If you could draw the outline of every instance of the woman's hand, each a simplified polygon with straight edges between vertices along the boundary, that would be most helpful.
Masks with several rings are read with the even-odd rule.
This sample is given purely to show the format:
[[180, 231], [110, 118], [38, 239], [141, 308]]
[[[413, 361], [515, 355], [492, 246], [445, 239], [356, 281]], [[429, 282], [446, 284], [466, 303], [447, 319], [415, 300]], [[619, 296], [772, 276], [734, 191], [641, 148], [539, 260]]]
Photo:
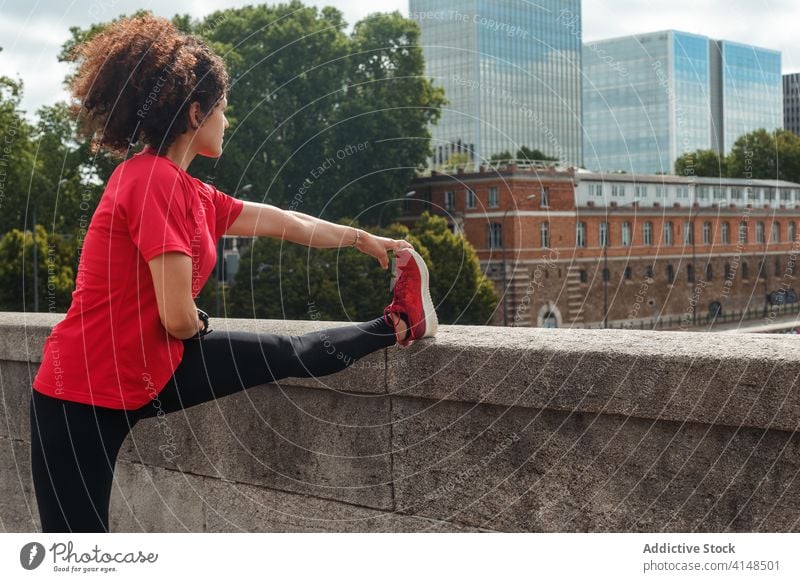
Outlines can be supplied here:
[[361, 229], [361, 234], [356, 247], [359, 251], [376, 258], [383, 269], [387, 269], [389, 265], [388, 251], [397, 251], [406, 248], [413, 248], [412, 244], [405, 240], [376, 236]]

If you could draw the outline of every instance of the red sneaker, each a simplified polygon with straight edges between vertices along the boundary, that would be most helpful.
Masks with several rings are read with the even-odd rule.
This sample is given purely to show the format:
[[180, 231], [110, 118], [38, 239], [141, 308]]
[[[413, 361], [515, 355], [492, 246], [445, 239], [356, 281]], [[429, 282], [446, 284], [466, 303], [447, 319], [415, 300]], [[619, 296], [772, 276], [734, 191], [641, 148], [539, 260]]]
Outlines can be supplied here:
[[390, 314], [395, 313], [405, 315], [408, 331], [405, 339], [398, 342], [402, 346], [408, 346], [415, 340], [434, 336], [438, 328], [438, 320], [429, 291], [429, 272], [422, 257], [413, 249], [403, 249], [395, 252], [392, 283], [393, 301], [384, 311], [385, 319], [392, 325]]

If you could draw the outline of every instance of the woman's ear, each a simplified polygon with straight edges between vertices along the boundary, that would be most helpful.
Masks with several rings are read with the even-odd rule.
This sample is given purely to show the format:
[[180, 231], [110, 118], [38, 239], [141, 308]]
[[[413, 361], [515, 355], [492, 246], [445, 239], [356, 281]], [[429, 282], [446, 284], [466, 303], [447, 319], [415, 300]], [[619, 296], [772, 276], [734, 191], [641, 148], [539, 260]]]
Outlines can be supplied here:
[[198, 129], [200, 125], [200, 120], [202, 117], [201, 107], [199, 102], [196, 101], [191, 103], [188, 112], [189, 123], [189, 127], [194, 130]]

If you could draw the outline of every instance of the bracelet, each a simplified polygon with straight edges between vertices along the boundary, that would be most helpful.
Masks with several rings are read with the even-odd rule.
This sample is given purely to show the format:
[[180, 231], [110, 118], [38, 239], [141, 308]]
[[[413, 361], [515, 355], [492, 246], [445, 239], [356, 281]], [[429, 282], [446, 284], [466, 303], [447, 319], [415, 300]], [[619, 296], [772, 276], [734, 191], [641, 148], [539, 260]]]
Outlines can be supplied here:
[[360, 239], [360, 231], [359, 229], [355, 229], [356, 233], [356, 236], [355, 241], [349, 246], [356, 247]]

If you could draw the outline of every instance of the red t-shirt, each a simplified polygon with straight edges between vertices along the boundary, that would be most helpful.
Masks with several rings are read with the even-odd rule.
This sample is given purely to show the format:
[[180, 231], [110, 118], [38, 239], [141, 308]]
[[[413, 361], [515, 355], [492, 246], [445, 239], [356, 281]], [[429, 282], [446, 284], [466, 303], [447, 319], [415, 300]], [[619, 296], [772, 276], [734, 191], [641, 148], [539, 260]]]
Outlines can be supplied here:
[[42, 362], [33, 385], [39, 392], [61, 399], [117, 409], [134, 409], [148, 404], [163, 388], [183, 357], [183, 341], [169, 335], [161, 323], [148, 261], [168, 251], [181, 252], [192, 257], [192, 297], [197, 296], [216, 265], [216, 243], [241, 212], [244, 203], [191, 176], [166, 157], [156, 155], [150, 147], [120, 164], [111, 175], [86, 233], [71, 304], [65, 318], [55, 326], [45, 343]]

